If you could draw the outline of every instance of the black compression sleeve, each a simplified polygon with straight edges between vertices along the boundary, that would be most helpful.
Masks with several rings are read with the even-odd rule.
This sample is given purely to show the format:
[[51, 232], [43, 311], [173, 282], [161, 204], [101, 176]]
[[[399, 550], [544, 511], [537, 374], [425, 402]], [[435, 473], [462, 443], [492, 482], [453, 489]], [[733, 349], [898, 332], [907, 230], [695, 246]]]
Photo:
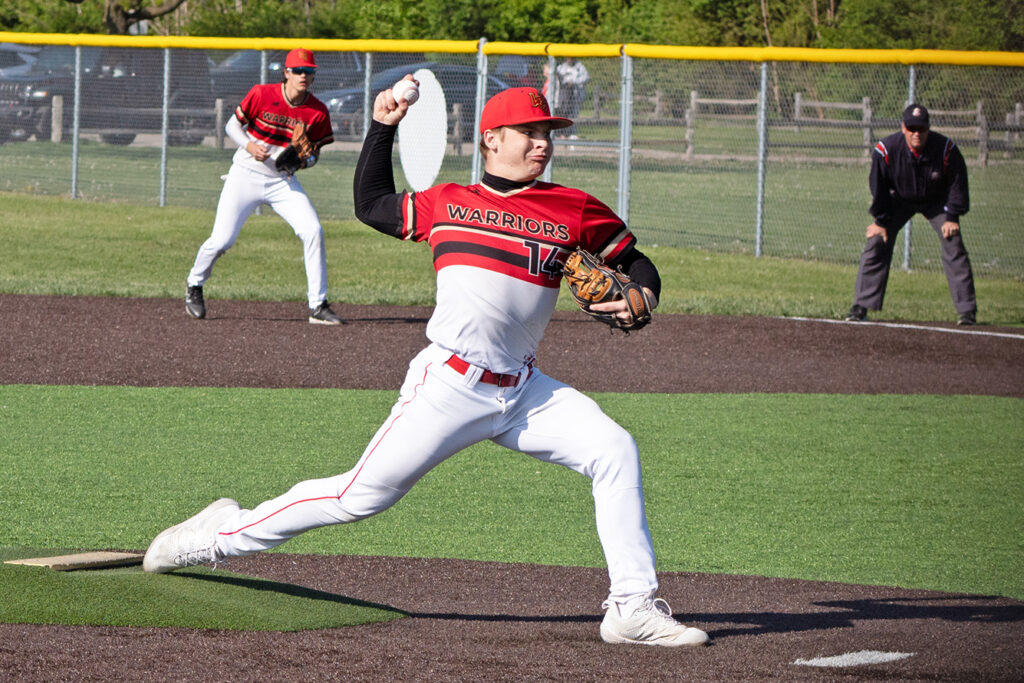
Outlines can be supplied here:
[[405, 193], [396, 193], [392, 163], [392, 149], [397, 126], [388, 126], [376, 121], [372, 121], [360, 153], [355, 172], [353, 184], [354, 210], [357, 218], [380, 232], [400, 238], [402, 230], [402, 201]]
[[634, 281], [643, 286], [649, 288], [660, 300], [661, 288], [661, 279], [656, 267], [650, 259], [636, 248], [631, 248], [614, 264], [609, 264], [620, 268]]

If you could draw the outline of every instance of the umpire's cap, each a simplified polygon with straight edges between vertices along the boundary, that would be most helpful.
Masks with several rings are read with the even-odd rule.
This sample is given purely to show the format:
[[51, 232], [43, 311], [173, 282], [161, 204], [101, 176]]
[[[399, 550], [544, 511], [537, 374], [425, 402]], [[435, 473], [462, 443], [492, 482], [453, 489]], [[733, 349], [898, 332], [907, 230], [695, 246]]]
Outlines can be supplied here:
[[902, 119], [904, 124], [909, 127], [913, 126], [927, 128], [929, 127], [929, 113], [926, 108], [916, 103], [911, 103], [904, 111]]
[[317, 68], [314, 58], [313, 53], [307, 49], [298, 48], [292, 50], [286, 55], [285, 68], [308, 67]]
[[551, 123], [552, 129], [566, 128], [573, 124], [572, 120], [565, 118], [552, 116], [546, 98], [533, 87], [520, 87], [507, 89], [491, 97], [485, 105], [480, 122], [480, 132], [505, 126], [547, 121]]

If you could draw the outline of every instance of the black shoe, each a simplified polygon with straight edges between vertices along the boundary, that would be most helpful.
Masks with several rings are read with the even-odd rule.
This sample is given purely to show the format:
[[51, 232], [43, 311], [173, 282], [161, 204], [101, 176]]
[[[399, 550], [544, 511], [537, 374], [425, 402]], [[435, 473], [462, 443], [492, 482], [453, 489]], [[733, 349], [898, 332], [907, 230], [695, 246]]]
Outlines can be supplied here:
[[202, 286], [187, 286], [187, 292], [185, 300], [185, 310], [192, 318], [201, 319], [205, 318], [206, 312]]
[[315, 308], [310, 310], [308, 321], [313, 324], [330, 325], [340, 325], [346, 322], [333, 312], [326, 300]]
[[864, 307], [854, 304], [851, 308], [845, 319], [847, 321], [854, 321], [858, 322], [867, 320], [867, 311]]
[[976, 325], [976, 312], [967, 312], [960, 315], [956, 325], [961, 326], [971, 326]]

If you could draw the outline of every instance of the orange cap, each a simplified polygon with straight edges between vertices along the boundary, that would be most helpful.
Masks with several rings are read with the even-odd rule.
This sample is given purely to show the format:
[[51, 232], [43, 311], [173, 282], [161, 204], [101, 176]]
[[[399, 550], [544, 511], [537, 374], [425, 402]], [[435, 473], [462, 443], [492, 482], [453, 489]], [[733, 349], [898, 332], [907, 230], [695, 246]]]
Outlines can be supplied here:
[[546, 98], [533, 87], [520, 87], [507, 89], [491, 97], [486, 104], [481, 117], [480, 128], [481, 134], [486, 130], [508, 125], [514, 125], [545, 121], [551, 122], [552, 129], [566, 128], [573, 124], [572, 120], [565, 118], [552, 116]]
[[310, 67], [317, 68], [313, 54], [310, 50], [298, 48], [290, 51], [287, 55], [285, 63], [285, 68], [302, 67]]

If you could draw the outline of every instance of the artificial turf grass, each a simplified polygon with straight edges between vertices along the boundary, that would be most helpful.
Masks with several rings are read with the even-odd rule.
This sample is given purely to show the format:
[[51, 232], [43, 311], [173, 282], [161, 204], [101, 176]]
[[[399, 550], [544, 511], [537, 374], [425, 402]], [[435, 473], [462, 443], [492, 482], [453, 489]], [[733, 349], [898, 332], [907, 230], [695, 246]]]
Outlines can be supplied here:
[[[0, 583], [5, 597], [0, 602], [0, 623], [23, 623], [149, 627], [165, 627], [265, 631], [291, 631], [347, 627], [388, 621], [406, 616], [401, 610], [295, 585], [238, 574], [222, 568], [197, 567], [162, 575], [146, 574], [139, 566], [62, 572], [40, 567], [0, 564]], [[0, 548], [0, 561], [67, 554], [75, 551], [70, 549]]]
[[[1024, 581], [1019, 571], [1024, 553], [1024, 500], [1019, 483], [1024, 477], [1024, 400], [997, 397], [895, 396], [595, 394], [605, 411], [637, 437], [643, 465], [648, 514], [660, 570], [748, 574], [1024, 597]], [[342, 473], [354, 463], [391, 406], [395, 392], [355, 390], [9, 386], [0, 387], [0, 467], [0, 505], [9, 524], [0, 539], [6, 546], [144, 547], [154, 534], [227, 494], [248, 507], [279, 494], [298, 481]], [[279, 549], [289, 553], [385, 555], [603, 567], [588, 480], [578, 474], [484, 442], [457, 455], [428, 474], [392, 510], [355, 524], [311, 530]], [[316, 436], [326, 420], [333, 437], [328, 443]]]

